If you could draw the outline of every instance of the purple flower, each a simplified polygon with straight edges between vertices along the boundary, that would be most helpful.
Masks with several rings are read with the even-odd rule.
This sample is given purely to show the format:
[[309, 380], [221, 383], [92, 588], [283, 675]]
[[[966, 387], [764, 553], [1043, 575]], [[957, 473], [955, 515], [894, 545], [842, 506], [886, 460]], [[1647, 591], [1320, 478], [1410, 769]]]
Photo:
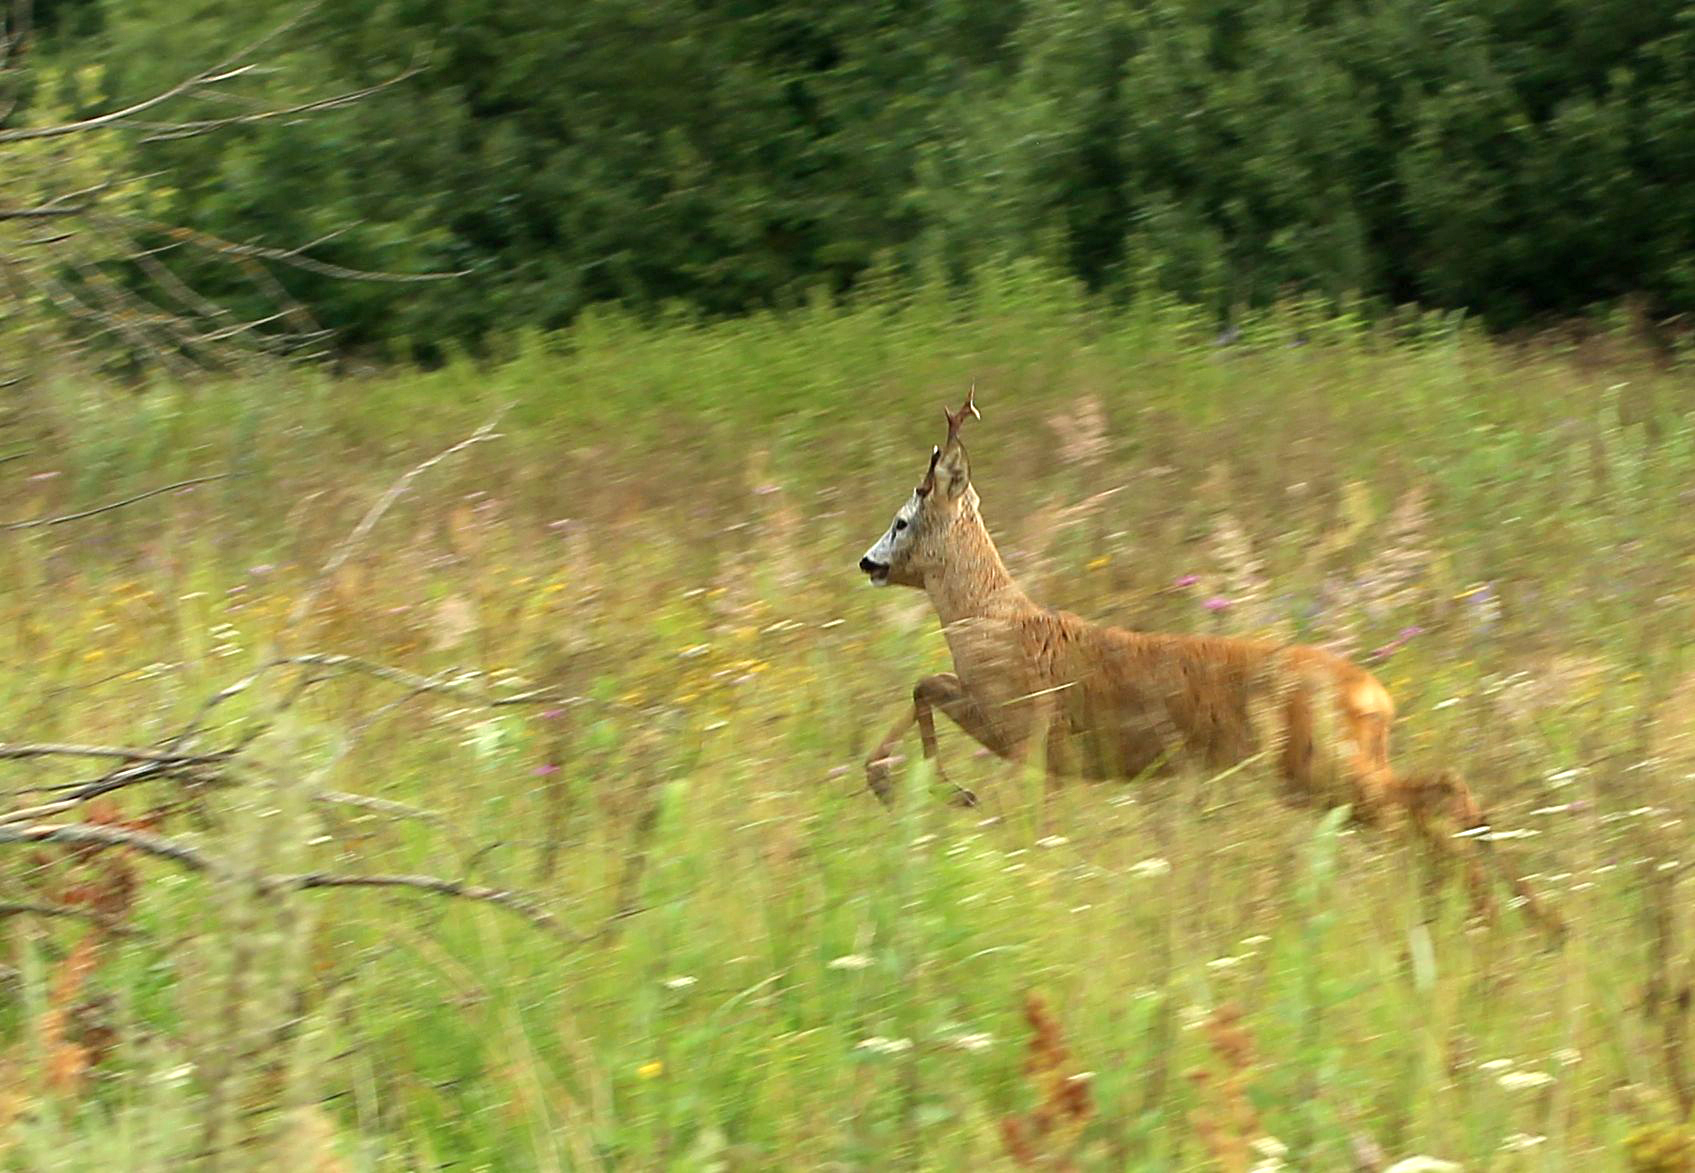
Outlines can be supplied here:
[[1415, 626], [1404, 627], [1399, 633], [1397, 637], [1397, 643], [1402, 643], [1415, 637], [1424, 634], [1425, 629], [1420, 626]]
[[539, 714], [542, 719], [556, 719], [564, 715], [564, 709], [556, 707], [545, 710]]
[[1212, 596], [1204, 601], [1203, 606], [1209, 611], [1216, 613], [1229, 609], [1232, 605], [1232, 601], [1221, 596]]
[[1199, 576], [1195, 574], [1186, 574], [1174, 580], [1173, 586], [1180, 589], [1190, 587], [1199, 582]]
[[556, 773], [559, 769], [559, 765], [552, 763], [546, 763], [535, 767], [532, 771], [533, 776], [544, 777]]
[[275, 570], [275, 565], [268, 563], [262, 563], [249, 568], [249, 575], [257, 577], [263, 577], [270, 574]]

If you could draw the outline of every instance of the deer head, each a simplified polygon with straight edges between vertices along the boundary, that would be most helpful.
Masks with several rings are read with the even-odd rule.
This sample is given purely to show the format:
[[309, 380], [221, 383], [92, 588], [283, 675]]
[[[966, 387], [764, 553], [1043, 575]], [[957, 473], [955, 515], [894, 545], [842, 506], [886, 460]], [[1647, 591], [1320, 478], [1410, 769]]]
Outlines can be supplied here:
[[967, 453], [958, 435], [966, 417], [982, 418], [974, 405], [974, 385], [958, 411], [943, 410], [948, 424], [945, 445], [933, 448], [925, 477], [897, 512], [890, 527], [859, 560], [859, 567], [876, 587], [891, 584], [923, 588], [926, 574], [940, 569], [945, 556], [946, 536], [954, 522], [973, 499]]

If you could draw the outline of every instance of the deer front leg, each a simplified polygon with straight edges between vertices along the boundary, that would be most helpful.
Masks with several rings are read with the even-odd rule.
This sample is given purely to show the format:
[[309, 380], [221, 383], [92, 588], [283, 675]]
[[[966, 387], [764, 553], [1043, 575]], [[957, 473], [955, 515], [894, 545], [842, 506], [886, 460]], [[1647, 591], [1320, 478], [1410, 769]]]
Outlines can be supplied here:
[[963, 805], [976, 805], [976, 797], [971, 791], [952, 782], [939, 762], [933, 712], [938, 707], [976, 741], [1003, 757], [1009, 754], [999, 734], [954, 673], [941, 673], [920, 679], [914, 687], [912, 708], [890, 731], [866, 762], [868, 786], [887, 806], [892, 800], [889, 778], [894, 748], [914, 724], [918, 725], [924, 758], [935, 761], [938, 776], [956, 789], [955, 801]]

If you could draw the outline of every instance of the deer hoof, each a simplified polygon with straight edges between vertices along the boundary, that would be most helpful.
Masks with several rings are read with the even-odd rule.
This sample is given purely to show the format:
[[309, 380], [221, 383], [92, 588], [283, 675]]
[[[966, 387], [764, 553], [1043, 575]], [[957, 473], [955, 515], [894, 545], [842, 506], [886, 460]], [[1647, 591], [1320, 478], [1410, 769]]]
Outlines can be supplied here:
[[893, 798], [892, 772], [899, 759], [895, 757], [884, 757], [867, 761], [865, 766], [868, 789], [886, 806], [892, 806]]
[[951, 805], [964, 808], [975, 808], [979, 806], [979, 800], [973, 791], [963, 787], [957, 787], [955, 793], [948, 799]]

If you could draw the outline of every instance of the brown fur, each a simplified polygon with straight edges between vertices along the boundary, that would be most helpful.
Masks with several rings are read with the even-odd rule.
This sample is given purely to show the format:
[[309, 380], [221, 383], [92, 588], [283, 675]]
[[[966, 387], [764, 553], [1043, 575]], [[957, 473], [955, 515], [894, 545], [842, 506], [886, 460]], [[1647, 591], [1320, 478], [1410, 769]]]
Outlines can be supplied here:
[[[1261, 752], [1273, 763], [1290, 801], [1326, 806], [1349, 804], [1356, 819], [1371, 825], [1405, 817], [1431, 844], [1445, 847], [1454, 828], [1481, 824], [1481, 812], [1466, 786], [1449, 771], [1423, 776], [1397, 775], [1389, 761], [1389, 734], [1396, 710], [1386, 688], [1366, 669], [1320, 648], [1253, 639], [1149, 633], [1107, 626], [1037, 605], [1014, 583], [981, 519], [958, 429], [970, 406], [949, 414], [949, 438], [901, 516], [907, 541], [896, 550], [894, 530], [869, 551], [860, 567], [893, 583], [925, 590], [939, 614], [955, 671], [922, 678], [913, 689], [913, 703], [865, 763], [870, 786], [886, 803], [893, 750], [916, 723], [926, 758], [937, 757], [933, 712], [939, 709], [995, 755], [1020, 764], [1038, 744], [1044, 751], [1050, 788], [1062, 777], [1132, 778], [1187, 762], [1222, 769]], [[887, 565], [872, 557], [882, 551], [893, 555]], [[1472, 862], [1474, 894], [1482, 880]]]

